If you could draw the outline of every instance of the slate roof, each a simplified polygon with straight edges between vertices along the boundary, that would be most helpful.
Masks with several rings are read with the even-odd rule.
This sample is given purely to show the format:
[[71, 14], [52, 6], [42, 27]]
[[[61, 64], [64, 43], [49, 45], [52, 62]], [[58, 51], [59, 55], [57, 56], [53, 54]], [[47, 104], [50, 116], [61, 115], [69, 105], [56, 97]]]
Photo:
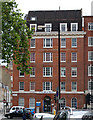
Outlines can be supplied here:
[[[26, 19], [27, 20], [27, 24], [29, 27], [29, 24], [42, 24], [43, 25], [45, 23], [51, 23], [57, 25], [59, 23], [69, 23], [67, 24], [74, 23], [79, 23], [79, 30], [83, 29], [82, 28], [82, 10], [81, 9], [79, 10], [54, 10], [48, 11], [50, 10], [44, 11], [29, 11]], [[36, 21], [31, 21], [31, 17], [35, 17], [36, 19]], [[70, 26], [69, 24], [68, 26]]]

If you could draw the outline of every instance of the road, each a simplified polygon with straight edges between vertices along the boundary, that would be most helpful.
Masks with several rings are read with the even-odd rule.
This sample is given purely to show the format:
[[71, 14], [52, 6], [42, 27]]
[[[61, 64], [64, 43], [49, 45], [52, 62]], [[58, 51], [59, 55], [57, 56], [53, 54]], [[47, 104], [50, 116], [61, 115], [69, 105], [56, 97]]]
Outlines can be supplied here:
[[[15, 118], [11, 119], [3, 118], [0, 120], [24, 120], [21, 118]], [[43, 120], [54, 120], [51, 118], [43, 118]], [[34, 118], [36, 119], [32, 119], [35, 120], [40, 120], [38, 119]], [[27, 119], [25, 120], [29, 120], [31, 119]]]
[[[8, 118], [3, 118], [0, 120], [24, 120], [20, 118], [6, 119]], [[79, 118], [72, 118], [69, 120], [82, 120]], [[43, 118], [43, 120], [54, 120], [51, 118]], [[32, 119], [35, 120], [41, 120], [39, 119]], [[27, 119], [25, 120], [29, 120], [31, 119]]]

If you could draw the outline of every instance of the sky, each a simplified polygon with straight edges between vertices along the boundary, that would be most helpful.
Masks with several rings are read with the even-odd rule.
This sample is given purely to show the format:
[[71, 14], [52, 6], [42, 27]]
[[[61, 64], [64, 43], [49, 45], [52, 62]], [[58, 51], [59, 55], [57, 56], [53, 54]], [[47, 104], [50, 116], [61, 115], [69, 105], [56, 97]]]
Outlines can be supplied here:
[[91, 3], [93, 0], [15, 0], [18, 5], [18, 8], [22, 10], [20, 11], [25, 14], [29, 13], [28, 12], [28, 11], [39, 10], [59, 10], [59, 6], [60, 8], [60, 10], [78, 10], [82, 8], [82, 10], [83, 16], [87, 15], [85, 16], [91, 15]]

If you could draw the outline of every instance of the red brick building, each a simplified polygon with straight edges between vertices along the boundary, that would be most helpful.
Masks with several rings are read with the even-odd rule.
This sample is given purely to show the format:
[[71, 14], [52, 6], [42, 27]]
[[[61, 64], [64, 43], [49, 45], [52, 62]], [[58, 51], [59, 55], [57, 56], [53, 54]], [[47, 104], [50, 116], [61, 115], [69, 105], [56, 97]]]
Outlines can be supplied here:
[[[56, 92], [59, 86], [59, 74], [58, 53], [58, 26], [60, 29], [60, 100], [60, 107], [68, 106], [78, 108], [82, 108], [84, 107], [86, 102], [85, 97], [88, 92], [88, 80], [91, 79], [91, 76], [88, 76], [88, 64], [92, 65], [91, 61], [88, 61], [88, 55], [93, 55], [93, 51], [88, 53], [88, 50], [92, 51], [93, 43], [93, 39], [90, 40], [92, 45], [92, 46], [88, 48], [87, 44], [87, 39], [90, 33], [90, 37], [91, 35], [91, 31], [88, 32], [87, 24], [86, 24], [88, 21], [91, 22], [91, 16], [89, 21], [88, 17], [84, 17], [85, 22], [84, 31], [82, 29], [82, 11], [80, 10], [63, 10], [65, 11], [59, 10], [61, 11], [29, 11], [29, 12], [26, 19], [27, 20], [27, 24], [31, 30], [32, 26], [33, 27], [35, 28], [35, 32], [31, 40], [29, 40], [30, 46], [30, 50], [31, 54], [30, 58], [32, 69], [32, 71], [30, 75], [23, 74], [19, 71], [16, 69], [16, 65], [14, 63], [13, 68], [13, 89], [12, 93], [13, 101], [12, 100], [13, 105], [21, 105], [27, 107], [34, 108], [38, 113], [39, 111], [46, 112], [51, 112], [53, 108], [53, 107], [57, 105], [54, 100], [54, 95]], [[91, 75], [93, 75], [93, 67], [91, 67]], [[92, 24], [92, 31], [93, 29], [93, 22]]]
[[[85, 52], [84, 59], [85, 69], [83, 70], [85, 70], [84, 74], [85, 72], [85, 76], [84, 80], [85, 86], [84, 85], [85, 89], [85, 94], [88, 94], [89, 93], [93, 95], [93, 16], [84, 16], [84, 31], [86, 32], [85, 39], [84, 37], [85, 41], [84, 45], [85, 43], [84, 48]], [[90, 101], [90, 105], [93, 109], [93, 106], [91, 102]]]

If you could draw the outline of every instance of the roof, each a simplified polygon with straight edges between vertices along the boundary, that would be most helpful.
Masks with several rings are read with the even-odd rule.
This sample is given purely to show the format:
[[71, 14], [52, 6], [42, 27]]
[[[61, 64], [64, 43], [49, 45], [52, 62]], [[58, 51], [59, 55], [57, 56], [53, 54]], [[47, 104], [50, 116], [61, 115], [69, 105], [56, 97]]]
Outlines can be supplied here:
[[79, 10], [54, 10], [48, 11], [50, 10], [46, 11], [29, 11], [28, 13], [27, 20], [30, 20], [31, 17], [36, 17], [37, 21], [39, 20], [41, 21], [45, 21], [49, 20], [47, 21], [51, 20], [55, 21], [54, 20], [69, 19], [80, 19], [82, 15], [82, 10], [81, 9]]

